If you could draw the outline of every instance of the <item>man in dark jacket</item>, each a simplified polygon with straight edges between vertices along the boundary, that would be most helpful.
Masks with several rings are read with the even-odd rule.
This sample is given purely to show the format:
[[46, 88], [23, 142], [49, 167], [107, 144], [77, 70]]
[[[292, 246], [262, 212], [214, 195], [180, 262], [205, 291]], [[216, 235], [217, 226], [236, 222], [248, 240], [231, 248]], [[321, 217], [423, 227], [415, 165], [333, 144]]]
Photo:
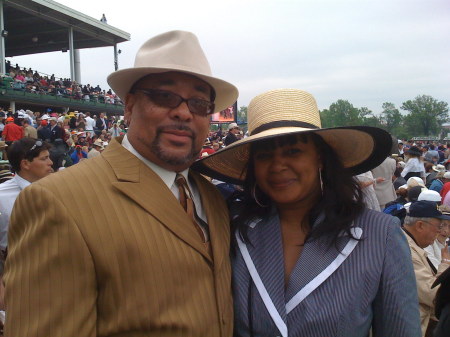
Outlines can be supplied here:
[[225, 147], [237, 141], [238, 139], [236, 135], [240, 131], [238, 126], [237, 123], [230, 123], [228, 127], [228, 133], [224, 140]]
[[63, 130], [57, 125], [57, 119], [56, 117], [52, 117], [48, 120], [50, 120], [50, 142], [53, 143], [54, 143], [56, 139], [61, 139]]

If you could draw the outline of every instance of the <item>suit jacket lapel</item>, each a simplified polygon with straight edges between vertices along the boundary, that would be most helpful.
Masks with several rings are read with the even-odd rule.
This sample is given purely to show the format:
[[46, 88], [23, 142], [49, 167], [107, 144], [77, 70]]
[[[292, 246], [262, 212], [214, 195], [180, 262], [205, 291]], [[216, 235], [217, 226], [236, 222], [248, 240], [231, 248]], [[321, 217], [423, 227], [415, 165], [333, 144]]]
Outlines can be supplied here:
[[[331, 274], [335, 272], [355, 248], [359, 241], [350, 238], [346, 235], [343, 235], [338, 238], [336, 245], [330, 245], [322, 240], [316, 240], [306, 243], [299, 259], [291, 275], [286, 293], [287, 309], [288, 313], [300, 303], [305, 298], [322, 284]], [[361, 228], [354, 228], [353, 231], [354, 236], [359, 238], [362, 234]]]
[[278, 216], [275, 211], [270, 216], [256, 224], [254, 228], [250, 228], [248, 233], [249, 243], [246, 244], [249, 254], [254, 264], [264, 286], [272, 302], [282, 319], [287, 325], [287, 317], [285, 303], [284, 276], [284, 263], [281, 234]]
[[114, 139], [103, 153], [103, 157], [108, 161], [115, 173], [118, 181], [111, 184], [117, 189], [126, 195], [159, 221], [182, 240], [195, 249], [207, 259], [211, 264], [212, 261], [204, 245], [201, 241], [197, 231], [181, 205], [157, 174], [153, 171], [130, 152], [121, 146], [121, 144]]

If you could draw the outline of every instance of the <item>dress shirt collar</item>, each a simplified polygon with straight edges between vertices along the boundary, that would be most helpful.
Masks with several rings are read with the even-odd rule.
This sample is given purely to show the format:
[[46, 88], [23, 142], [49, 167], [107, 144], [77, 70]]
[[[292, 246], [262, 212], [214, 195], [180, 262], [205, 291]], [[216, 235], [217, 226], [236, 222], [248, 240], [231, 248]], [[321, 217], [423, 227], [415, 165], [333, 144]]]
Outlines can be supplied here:
[[[177, 172], [167, 170], [159, 166], [147, 159], [137, 152], [128, 140], [126, 134], [122, 141], [122, 146], [133, 154], [138, 158], [146, 165], [156, 173], [163, 181], [168, 188], [171, 189], [174, 183]], [[184, 177], [189, 183], [188, 176], [189, 169], [180, 172]]]
[[436, 274], [437, 271], [436, 268], [430, 260], [428, 256], [428, 253], [424, 249], [419, 246], [416, 240], [412, 234], [404, 227], [402, 227], [403, 230], [407, 236], [407, 240], [408, 240], [410, 246], [414, 246], [416, 250], [417, 251], [426, 259], [430, 267], [433, 272], [433, 274]]
[[17, 185], [19, 186], [20, 190], [24, 190], [23, 189], [31, 184], [32, 183], [23, 178], [18, 174], [16, 174], [13, 179], [14, 179]]

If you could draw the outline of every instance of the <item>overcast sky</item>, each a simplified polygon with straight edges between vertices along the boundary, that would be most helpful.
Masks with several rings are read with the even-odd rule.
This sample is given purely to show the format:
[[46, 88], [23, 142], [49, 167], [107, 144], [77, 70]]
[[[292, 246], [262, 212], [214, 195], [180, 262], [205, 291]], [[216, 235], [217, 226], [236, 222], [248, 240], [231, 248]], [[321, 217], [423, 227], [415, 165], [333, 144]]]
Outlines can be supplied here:
[[[213, 74], [236, 85], [240, 92], [238, 106], [247, 105], [253, 97], [267, 90], [278, 88], [299, 88], [310, 92], [316, 97], [320, 109], [326, 108], [339, 99], [346, 99], [357, 107], [367, 107], [376, 113], [382, 112], [382, 102], [392, 102], [399, 108], [404, 101], [425, 93], [450, 104], [450, 0], [381, 0], [375, 1], [353, 0], [204, 0], [123, 1], [113, 0], [58, 0], [62, 4], [98, 19], [105, 13], [108, 23], [131, 34], [131, 41], [119, 44], [119, 65], [121, 69], [133, 66], [136, 51], [148, 38], [163, 32], [176, 29], [192, 31], [197, 35], [211, 64]], [[81, 73], [82, 83], [106, 87], [106, 76], [114, 70], [112, 47], [81, 51]], [[11, 58], [12, 62], [60, 77], [70, 77], [69, 54], [60, 52]]]

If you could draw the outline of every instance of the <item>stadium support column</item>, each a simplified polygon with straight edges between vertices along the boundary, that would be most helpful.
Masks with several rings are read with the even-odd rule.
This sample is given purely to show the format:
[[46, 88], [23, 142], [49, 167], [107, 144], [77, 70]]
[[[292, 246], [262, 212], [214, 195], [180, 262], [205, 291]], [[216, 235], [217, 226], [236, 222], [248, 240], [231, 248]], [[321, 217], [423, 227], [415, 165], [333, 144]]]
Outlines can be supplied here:
[[118, 56], [117, 45], [115, 42], [114, 47], [114, 66], [116, 72], [118, 69]]
[[6, 70], [5, 61], [5, 37], [6, 37], [4, 33], [5, 29], [4, 28], [4, 10], [3, 12], [4, 6], [4, 0], [0, 0], [0, 33], [1, 31], [0, 38], [0, 72], [1, 74], [5, 74]]
[[79, 49], [75, 49], [74, 52], [74, 59], [75, 81], [77, 81], [77, 83], [81, 83], [81, 79], [80, 64], [80, 51]]
[[73, 27], [69, 27], [68, 33], [69, 41], [70, 62], [70, 68], [71, 80], [73, 81], [77, 81], [75, 71], [75, 57], [74, 46], [73, 31]]

